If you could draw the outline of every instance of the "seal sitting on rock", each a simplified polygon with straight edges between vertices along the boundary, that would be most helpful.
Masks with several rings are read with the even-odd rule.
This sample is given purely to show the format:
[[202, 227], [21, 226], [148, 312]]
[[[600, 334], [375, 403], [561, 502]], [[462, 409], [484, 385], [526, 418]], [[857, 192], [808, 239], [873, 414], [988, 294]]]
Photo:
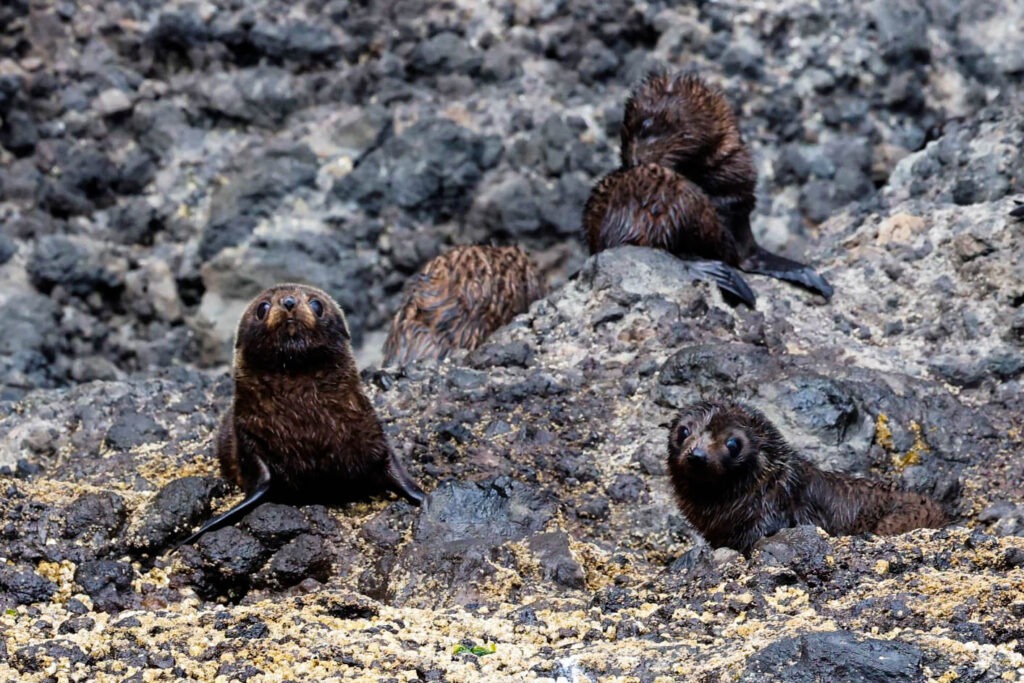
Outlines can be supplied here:
[[224, 476], [241, 486], [247, 497], [232, 509], [210, 521], [184, 542], [191, 543], [204, 533], [224, 525], [265, 499], [289, 502], [342, 502], [390, 490], [418, 506], [425, 496], [391, 450], [373, 406], [364, 393], [349, 344], [350, 335], [343, 311], [327, 293], [312, 286], [287, 283], [267, 288], [248, 305], [238, 325], [233, 363], [234, 397], [220, 424], [215, 450]]
[[756, 170], [732, 110], [722, 94], [695, 75], [669, 76], [657, 74], [649, 76], [633, 91], [626, 104], [621, 137], [621, 168], [604, 177], [594, 188], [584, 210], [583, 223], [591, 253], [623, 244], [661, 248], [683, 258], [713, 259], [725, 265], [711, 274], [721, 288], [753, 306], [754, 295], [734, 268], [793, 282], [830, 298], [834, 291], [827, 281], [810, 267], [764, 250], [756, 242], [750, 227], [750, 215], [755, 205]]

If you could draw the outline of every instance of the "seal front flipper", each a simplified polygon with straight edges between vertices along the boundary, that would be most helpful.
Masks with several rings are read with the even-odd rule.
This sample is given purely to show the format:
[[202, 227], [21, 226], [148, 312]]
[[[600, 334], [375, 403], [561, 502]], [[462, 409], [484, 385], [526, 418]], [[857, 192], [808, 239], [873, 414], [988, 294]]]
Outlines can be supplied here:
[[820, 275], [808, 266], [769, 252], [758, 246], [755, 252], [741, 262], [740, 269], [747, 272], [760, 274], [795, 283], [820, 294], [828, 300], [833, 296], [833, 287]]
[[735, 269], [720, 261], [695, 261], [691, 263], [695, 271], [710, 278], [725, 294], [731, 295], [751, 308], [755, 307], [756, 297], [742, 276]]
[[182, 541], [178, 546], [192, 544], [207, 532], [221, 528], [250, 510], [260, 503], [269, 491], [271, 484], [271, 478], [268, 468], [258, 456], [254, 456], [259, 468], [258, 478], [252, 491], [240, 502], [225, 512], [208, 521], [198, 530]]
[[407, 472], [392, 452], [389, 456], [385, 470], [386, 488], [404, 498], [413, 505], [420, 506], [425, 498], [425, 494]]

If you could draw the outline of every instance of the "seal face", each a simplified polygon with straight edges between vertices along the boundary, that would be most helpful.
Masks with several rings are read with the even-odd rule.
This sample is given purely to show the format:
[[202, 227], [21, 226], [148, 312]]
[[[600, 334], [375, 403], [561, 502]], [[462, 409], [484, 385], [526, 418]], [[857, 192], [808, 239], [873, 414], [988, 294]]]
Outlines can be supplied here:
[[[756, 169], [730, 106], [720, 92], [694, 75], [667, 76], [654, 73], [635, 88], [626, 103], [621, 138], [621, 168], [602, 179], [593, 190], [584, 211], [583, 223], [591, 253], [623, 244], [663, 248], [682, 258], [712, 259], [728, 266], [723, 272], [736, 268], [793, 282], [830, 298], [833, 290], [827, 282], [810, 267], [763, 250], [754, 240], [749, 217], [755, 206]], [[738, 273], [729, 273], [727, 277], [712, 276], [719, 286], [752, 306], [755, 298]]]
[[743, 404], [706, 400], [683, 409], [672, 422], [668, 442], [668, 464], [679, 507], [690, 522], [713, 547], [729, 547], [748, 554], [758, 539], [799, 524], [815, 524], [834, 536], [865, 533], [896, 534], [920, 527], [941, 527], [948, 519], [936, 502], [913, 492], [891, 490], [879, 482], [821, 470], [794, 451], [766, 416]]
[[234, 367], [236, 382], [240, 372], [244, 377], [248, 368], [254, 368], [257, 374], [278, 371], [285, 377], [292, 371], [309, 371], [328, 366], [337, 367], [351, 365], [353, 361], [349, 346], [350, 334], [344, 314], [336, 303], [324, 291], [304, 285], [281, 284], [264, 291], [249, 304], [241, 319], [236, 333]]
[[238, 325], [233, 366], [234, 397], [220, 424], [215, 448], [223, 476], [242, 487], [247, 497], [233, 508], [210, 521], [183, 542], [190, 543], [206, 532], [224, 525], [267, 498], [284, 501], [332, 503], [361, 498], [390, 489], [418, 506], [425, 496], [393, 454], [375, 412], [362, 388], [349, 344], [350, 335], [343, 311], [327, 293], [312, 286], [288, 283], [266, 289], [248, 305]]
[[391, 451], [373, 407], [363, 391], [349, 343], [350, 335], [343, 311], [326, 292], [311, 286], [290, 283], [273, 286], [254, 298], [241, 317], [236, 337], [233, 371], [235, 390], [232, 406], [222, 421], [217, 450], [223, 473], [250, 493], [259, 477], [260, 463], [268, 469], [274, 498], [335, 503], [390, 489], [417, 504], [422, 496]]
[[407, 286], [402, 305], [394, 317], [384, 348], [384, 365], [404, 365], [423, 358], [443, 360], [451, 350], [460, 348], [472, 350], [478, 346], [494, 331], [528, 309], [530, 304], [544, 294], [544, 288], [537, 270], [529, 256], [518, 247], [499, 247], [475, 245], [454, 247], [429, 261]]

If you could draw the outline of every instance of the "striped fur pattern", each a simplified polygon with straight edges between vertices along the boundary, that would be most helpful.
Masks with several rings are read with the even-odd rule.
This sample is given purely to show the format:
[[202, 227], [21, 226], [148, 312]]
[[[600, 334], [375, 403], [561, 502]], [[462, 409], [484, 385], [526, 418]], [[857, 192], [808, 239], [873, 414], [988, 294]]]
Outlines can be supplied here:
[[407, 285], [403, 303], [393, 320], [384, 348], [384, 365], [402, 366], [419, 359], [443, 360], [452, 349], [475, 349], [494, 331], [528, 309], [529, 305], [545, 293], [538, 270], [528, 255], [517, 246], [501, 247], [475, 245], [454, 247], [431, 260]]

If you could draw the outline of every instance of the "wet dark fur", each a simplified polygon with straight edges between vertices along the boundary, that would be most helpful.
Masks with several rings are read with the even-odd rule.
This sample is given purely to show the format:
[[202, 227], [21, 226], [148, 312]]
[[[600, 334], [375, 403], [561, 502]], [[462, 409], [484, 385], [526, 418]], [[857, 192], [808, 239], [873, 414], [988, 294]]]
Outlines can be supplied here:
[[[679, 507], [690, 522], [713, 547], [729, 547], [748, 554], [756, 541], [782, 529], [802, 524], [817, 525], [833, 536], [869, 533], [891, 535], [922, 527], [940, 527], [949, 520], [935, 501], [916, 493], [894, 490], [879, 482], [821, 470], [791, 449], [774, 426], [760, 412], [740, 404], [721, 402], [700, 402], [682, 410], [671, 425], [668, 443], [668, 464]], [[731, 436], [739, 439], [742, 448], [736, 456], [731, 455], [725, 443]], [[695, 451], [707, 454], [703, 460], [695, 455]], [[682, 428], [691, 430], [684, 438]]]
[[744, 271], [766, 275], [794, 282], [830, 298], [833, 289], [823, 278], [807, 266], [766, 251], [755, 242], [750, 226], [750, 215], [755, 206], [756, 171], [749, 150], [742, 139], [735, 115], [721, 93], [696, 76], [651, 75], [636, 88], [626, 103], [621, 139], [621, 168], [602, 179], [594, 189], [585, 207], [583, 223], [591, 253], [624, 244], [663, 248], [681, 257], [714, 259]]
[[[332, 503], [363, 498], [389, 489], [418, 505], [424, 497], [392, 452], [372, 405], [363, 391], [349, 344], [350, 337], [343, 311], [323, 290], [301, 284], [281, 284], [264, 291], [250, 303], [240, 320], [236, 336], [233, 375], [235, 387], [232, 404], [221, 420], [216, 449], [223, 475], [240, 486], [249, 497], [260, 497], [262, 464], [269, 475], [269, 487], [264, 498], [299, 503]], [[229, 522], [229, 517], [215, 519], [187, 540]], [[256, 502], [247, 499], [237, 506], [239, 514]], [[318, 317], [311, 302], [317, 298], [324, 308]], [[257, 313], [263, 302], [271, 305], [261, 320]], [[295, 301], [291, 312], [285, 307], [286, 296]]]
[[536, 268], [527, 254], [517, 247], [459, 246], [451, 249], [429, 261], [407, 286], [403, 303], [393, 320], [384, 348], [384, 365], [404, 365], [418, 359], [427, 358], [442, 360], [454, 348], [474, 349], [494, 331], [528, 309], [529, 304], [543, 295], [543, 287]]
[[626, 103], [621, 138], [621, 157], [623, 168], [652, 163], [670, 168], [696, 184], [711, 198], [726, 228], [733, 232], [744, 253], [750, 253], [757, 247], [749, 230], [749, 216], [755, 205], [756, 170], [749, 150], [742, 139], [736, 117], [723, 95], [695, 75], [670, 76], [662, 74], [652, 74], [636, 87]]
[[738, 264], [740, 251], [731, 232], [724, 229], [708, 196], [693, 182], [667, 168], [654, 163], [617, 170], [604, 177], [592, 191], [585, 208], [584, 218], [590, 252], [595, 253], [608, 247], [608, 236], [614, 236], [615, 243], [658, 248], [672, 252], [719, 260], [734, 265]]

